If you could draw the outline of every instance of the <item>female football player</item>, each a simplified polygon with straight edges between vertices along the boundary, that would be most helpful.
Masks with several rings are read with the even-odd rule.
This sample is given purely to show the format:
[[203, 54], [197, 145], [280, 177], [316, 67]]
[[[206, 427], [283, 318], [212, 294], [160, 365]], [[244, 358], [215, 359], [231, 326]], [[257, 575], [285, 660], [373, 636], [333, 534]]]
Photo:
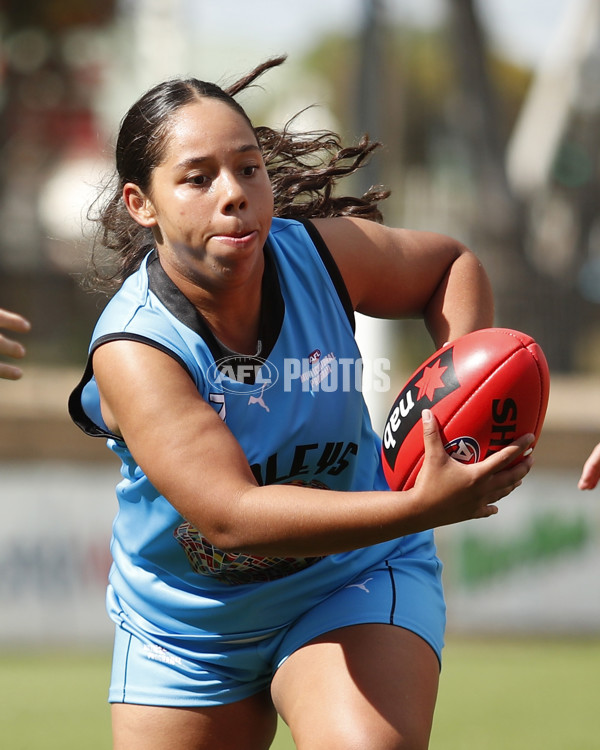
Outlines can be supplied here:
[[356, 170], [376, 145], [366, 139], [345, 150], [334, 133], [305, 134], [254, 127], [234, 96], [283, 59], [268, 61], [227, 90], [197, 79], [165, 81], [142, 96], [123, 118], [116, 148], [117, 184], [101, 215], [102, 242], [117, 258], [111, 277], [119, 286], [93, 332], [86, 373], [69, 401], [72, 417], [89, 434], [104, 437], [122, 462], [107, 601], [116, 630], [110, 695], [115, 749], [259, 750], [271, 746], [278, 714], [287, 722], [299, 749], [427, 748], [437, 691], [445, 618], [440, 565], [435, 549], [432, 528], [497, 513], [497, 502], [518, 486], [531, 467], [531, 457], [508, 467], [533, 442], [530, 434], [476, 465], [462, 465], [445, 454], [437, 423], [428, 408], [422, 415], [426, 457], [415, 487], [392, 492], [383, 477], [379, 447], [355, 376], [361, 360], [354, 336], [354, 311], [385, 318], [422, 317], [436, 345], [492, 323], [493, 307], [489, 282], [475, 254], [448, 236], [383, 227], [377, 203], [386, 194], [375, 190], [359, 199], [335, 194], [335, 180]]

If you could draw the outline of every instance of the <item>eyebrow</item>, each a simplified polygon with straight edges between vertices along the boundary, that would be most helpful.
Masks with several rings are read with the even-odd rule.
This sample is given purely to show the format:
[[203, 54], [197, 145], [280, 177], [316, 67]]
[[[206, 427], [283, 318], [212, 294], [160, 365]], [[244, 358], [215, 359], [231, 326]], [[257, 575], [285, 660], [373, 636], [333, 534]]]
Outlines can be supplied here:
[[[185, 169], [210, 160], [214, 157], [208, 156], [192, 156], [178, 163], [176, 167]], [[261, 153], [261, 149], [255, 144], [244, 144], [235, 150], [235, 154], [243, 154], [249, 152], [256, 152]]]

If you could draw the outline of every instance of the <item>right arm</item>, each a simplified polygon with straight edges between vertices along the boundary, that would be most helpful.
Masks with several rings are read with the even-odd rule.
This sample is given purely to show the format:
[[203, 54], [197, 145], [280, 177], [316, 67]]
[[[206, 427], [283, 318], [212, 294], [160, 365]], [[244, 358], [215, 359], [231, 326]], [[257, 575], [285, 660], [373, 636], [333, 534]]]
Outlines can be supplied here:
[[467, 467], [446, 455], [435, 419], [425, 423], [426, 460], [413, 489], [403, 492], [373, 491], [357, 492], [327, 491], [284, 484], [258, 486], [238, 441], [212, 408], [204, 400], [183, 368], [165, 353], [139, 342], [115, 341], [100, 346], [94, 354], [94, 370], [100, 393], [104, 420], [111, 430], [122, 436], [135, 459], [161, 494], [213, 544], [224, 551], [241, 550], [252, 554], [302, 557], [317, 556], [350, 550], [442, 525], [490, 515], [498, 511], [494, 504], [517, 486], [532, 466], [529, 457], [513, 468], [506, 468], [534, 439], [530, 434], [479, 463]]

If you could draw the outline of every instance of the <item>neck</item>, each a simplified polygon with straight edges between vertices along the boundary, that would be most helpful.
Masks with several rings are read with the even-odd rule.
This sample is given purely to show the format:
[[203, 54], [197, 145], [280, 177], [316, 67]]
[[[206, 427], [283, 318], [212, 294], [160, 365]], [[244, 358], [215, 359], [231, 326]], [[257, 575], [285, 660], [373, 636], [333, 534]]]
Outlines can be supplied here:
[[259, 345], [259, 330], [261, 297], [259, 293], [257, 300], [252, 302], [245, 298], [241, 306], [228, 305], [220, 309], [199, 309], [217, 339], [227, 348], [236, 353], [254, 355], [258, 353]]
[[262, 294], [262, 269], [257, 278], [238, 286], [220, 288], [216, 290], [208, 290], [187, 280], [176, 280], [176, 284], [201, 314], [217, 339], [226, 347], [239, 354], [257, 355]]
[[165, 272], [202, 315], [218, 340], [228, 348], [239, 353], [252, 355], [257, 353], [262, 293], [263, 276], [265, 265], [264, 256], [261, 252], [243, 274], [210, 274], [194, 276], [171, 264], [168, 258], [160, 259]]

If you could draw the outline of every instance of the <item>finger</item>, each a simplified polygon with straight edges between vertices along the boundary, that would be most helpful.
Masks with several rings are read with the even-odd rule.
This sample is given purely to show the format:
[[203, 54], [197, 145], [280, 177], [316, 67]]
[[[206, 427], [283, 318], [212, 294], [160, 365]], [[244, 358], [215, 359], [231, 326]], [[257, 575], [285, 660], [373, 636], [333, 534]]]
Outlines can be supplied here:
[[600, 473], [599, 469], [585, 468], [578, 482], [578, 489], [583, 490], [589, 490], [593, 489], [597, 486]]
[[19, 368], [8, 364], [0, 363], [0, 379], [11, 380], [17, 380], [21, 378], [23, 374], [22, 370]]
[[478, 518], [485, 518], [498, 513], [499, 511], [498, 503], [512, 493], [517, 487], [521, 486], [522, 482], [523, 481], [519, 480], [504, 486], [503, 486], [488, 496], [486, 505], [482, 506], [478, 513], [473, 517]]
[[580, 479], [578, 483], [578, 488], [583, 490], [594, 489], [597, 485], [600, 475], [600, 443], [593, 450], [584, 465]]
[[489, 504], [482, 507], [473, 517], [475, 519], [487, 518], [497, 514], [498, 512], [498, 507], [494, 504]]
[[424, 409], [421, 414], [421, 418], [423, 427], [423, 438], [426, 452], [428, 452], [435, 449], [441, 441], [439, 431], [439, 426], [436, 418], [430, 409]]
[[0, 354], [3, 355], [15, 358], [23, 358], [26, 353], [25, 347], [20, 343], [4, 336], [0, 334]]
[[522, 485], [523, 480], [531, 468], [533, 461], [531, 457], [527, 457], [522, 463], [492, 475], [490, 479], [490, 487], [487, 498], [488, 504], [497, 503], [507, 497], [516, 489]]
[[506, 468], [501, 470], [507, 476], [508, 480], [513, 482], [520, 481], [528, 474], [534, 463], [534, 457], [532, 453], [528, 453], [527, 455], [523, 454], [523, 458], [516, 463], [512, 463]]
[[522, 436], [503, 449], [492, 454], [483, 460], [480, 464], [485, 464], [487, 469], [491, 469], [494, 472], [501, 471], [521, 457], [521, 463], [527, 465], [532, 453], [532, 446], [535, 440], [535, 436], [529, 433]]
[[20, 315], [4, 309], [0, 309], [0, 328], [2, 328], [16, 332], [22, 333], [26, 333], [30, 331], [31, 325], [27, 319]]

